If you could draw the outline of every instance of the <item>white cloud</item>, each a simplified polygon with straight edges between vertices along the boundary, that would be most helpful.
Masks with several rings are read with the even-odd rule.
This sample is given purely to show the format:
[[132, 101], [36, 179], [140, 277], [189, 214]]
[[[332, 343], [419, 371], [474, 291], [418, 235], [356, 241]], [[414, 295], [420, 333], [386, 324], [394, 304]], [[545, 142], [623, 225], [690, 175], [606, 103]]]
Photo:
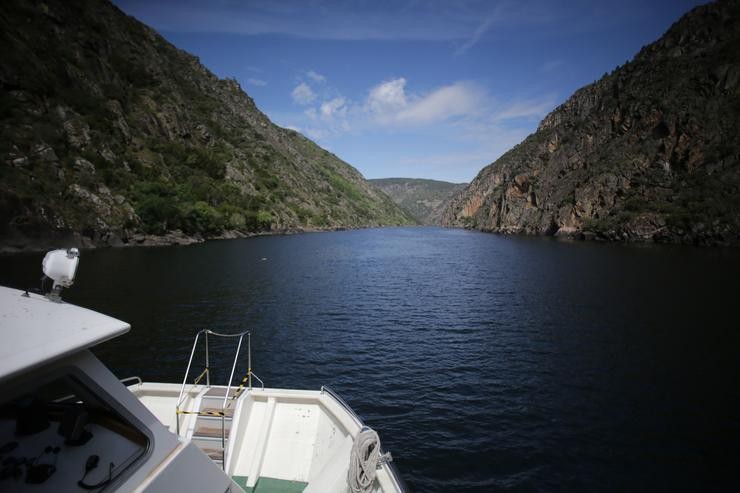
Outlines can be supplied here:
[[[385, 174], [405, 172], [418, 175], [415, 169], [433, 170], [436, 176], [451, 180], [470, 179], [485, 165], [491, 162], [531, 132], [533, 120], [539, 119], [552, 109], [557, 98], [553, 94], [531, 99], [500, 99], [476, 82], [460, 81], [436, 87], [426, 92], [415, 92], [405, 77], [383, 80], [369, 88], [364, 99], [352, 100], [330, 85], [321, 87], [318, 95], [310, 88], [308, 78], [294, 89], [303, 105], [299, 110], [282, 116], [281, 123], [299, 128], [303, 134], [325, 146], [340, 139], [381, 131], [424, 136], [430, 139], [438, 139], [456, 148], [458, 152], [436, 152], [432, 154], [407, 155], [394, 162], [387, 162]], [[311, 95], [301, 94], [303, 85]]]
[[425, 125], [439, 122], [452, 118], [473, 115], [486, 103], [486, 96], [484, 91], [471, 83], [460, 82], [439, 88], [423, 96], [408, 95], [405, 90], [406, 82], [405, 77], [384, 82], [372, 88], [369, 92], [365, 108], [378, 120], [385, 123], [399, 123], [417, 125]]
[[326, 81], [326, 77], [323, 75], [312, 70], [311, 70], [306, 73], [306, 76], [315, 82], [320, 83], [322, 83]]
[[302, 82], [295, 87], [291, 93], [291, 97], [297, 104], [304, 105], [310, 104], [314, 100], [316, 99], [316, 95], [306, 83]]
[[369, 110], [381, 119], [383, 119], [405, 108], [407, 104], [405, 90], [406, 78], [400, 78], [384, 82], [373, 87], [370, 91], [367, 100], [367, 106]]
[[262, 87], [267, 85], [267, 82], [263, 80], [255, 78], [248, 78], [247, 80], [247, 84], [254, 86]]
[[342, 97], [337, 97], [329, 101], [324, 102], [320, 107], [320, 112], [323, 118], [331, 119], [335, 116], [342, 116], [346, 115], [347, 111], [346, 100]]
[[468, 83], [457, 83], [452, 85], [439, 88], [410, 105], [398, 115], [398, 121], [423, 124], [438, 122], [454, 117], [471, 115], [484, 104], [485, 96], [484, 92], [473, 85]]

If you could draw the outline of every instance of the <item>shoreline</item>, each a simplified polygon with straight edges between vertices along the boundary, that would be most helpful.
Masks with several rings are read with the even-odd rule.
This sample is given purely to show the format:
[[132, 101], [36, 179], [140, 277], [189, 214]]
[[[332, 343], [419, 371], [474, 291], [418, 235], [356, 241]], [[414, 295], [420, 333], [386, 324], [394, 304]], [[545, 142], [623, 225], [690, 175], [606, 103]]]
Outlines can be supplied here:
[[291, 228], [254, 232], [245, 232], [230, 230], [214, 236], [188, 235], [179, 230], [170, 231], [163, 235], [148, 235], [139, 233], [132, 236], [125, 241], [112, 234], [107, 234], [96, 241], [77, 232], [69, 232], [42, 238], [33, 238], [22, 235], [0, 239], [0, 256], [9, 256], [38, 253], [60, 248], [74, 247], [85, 250], [118, 248], [184, 246], [203, 243], [207, 241], [240, 239], [264, 236], [282, 236], [311, 233], [318, 233], [365, 229], [405, 227], [437, 227], [470, 231], [503, 236], [516, 236], [549, 238], [557, 241], [611, 244], [679, 245], [703, 248], [728, 248], [732, 249], [740, 247], [737, 243], [714, 241], [657, 241], [652, 238], [609, 238], [589, 232], [581, 232], [565, 235], [550, 235], [506, 232], [460, 226], [438, 225], [368, 225], [364, 226], [342, 226], [322, 228]]
[[678, 235], [662, 237], [615, 235], [609, 236], [589, 231], [578, 230], [564, 234], [551, 234], [504, 231], [493, 229], [480, 228], [461, 226], [442, 226], [444, 227], [455, 228], [507, 237], [512, 236], [549, 238], [555, 241], [612, 244], [639, 245], [667, 245], [688, 246], [702, 248], [740, 248], [740, 242], [731, 240], [687, 235], [680, 236]]
[[365, 226], [342, 226], [322, 228], [291, 228], [254, 232], [245, 232], [233, 230], [227, 230], [216, 236], [188, 235], [179, 230], [170, 231], [162, 235], [150, 235], [139, 233], [133, 235], [125, 241], [116, 235], [108, 233], [96, 240], [76, 232], [69, 232], [37, 238], [30, 237], [23, 235], [16, 235], [5, 238], [0, 238], [0, 256], [8, 256], [38, 253], [60, 248], [69, 248], [73, 247], [85, 250], [112, 248], [158, 247], [175, 246], [184, 246], [203, 243], [207, 241], [240, 239], [264, 236], [284, 236], [297, 234], [331, 232], [339, 231], [393, 227], [407, 227], [416, 225], [369, 225]]

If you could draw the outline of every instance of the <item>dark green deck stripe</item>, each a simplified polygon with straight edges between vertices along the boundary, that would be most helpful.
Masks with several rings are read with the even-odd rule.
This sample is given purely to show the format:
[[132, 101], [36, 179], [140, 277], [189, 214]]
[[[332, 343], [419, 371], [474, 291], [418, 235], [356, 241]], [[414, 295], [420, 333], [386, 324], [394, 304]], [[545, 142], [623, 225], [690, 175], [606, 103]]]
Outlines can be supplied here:
[[301, 493], [306, 488], [308, 483], [296, 481], [292, 481], [263, 477], [259, 478], [254, 488], [249, 488], [246, 486], [248, 477], [244, 476], [233, 476], [232, 478], [240, 487], [245, 493]]

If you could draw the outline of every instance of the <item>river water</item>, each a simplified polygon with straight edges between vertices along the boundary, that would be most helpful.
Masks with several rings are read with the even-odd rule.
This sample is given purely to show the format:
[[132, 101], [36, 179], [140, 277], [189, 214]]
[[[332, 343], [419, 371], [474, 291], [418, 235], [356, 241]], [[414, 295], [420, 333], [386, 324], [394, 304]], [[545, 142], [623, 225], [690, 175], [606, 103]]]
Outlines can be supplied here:
[[[379, 434], [412, 492], [740, 490], [740, 331], [738, 322], [740, 250], [564, 242], [541, 238], [511, 237], [441, 228], [390, 228], [209, 242], [187, 247], [112, 249], [83, 252], [75, 286], [66, 291], [64, 299], [131, 322], [131, 332], [98, 348], [95, 352], [120, 376], [139, 375], [146, 380], [180, 381], [194, 335], [202, 327], [222, 331], [252, 330], [253, 370], [271, 387], [318, 388], [331, 385]], [[0, 283], [17, 287], [38, 286], [41, 255], [0, 257]], [[223, 345], [223, 355], [211, 366], [227, 368], [232, 350]], [[229, 375], [220, 369], [218, 380]]]

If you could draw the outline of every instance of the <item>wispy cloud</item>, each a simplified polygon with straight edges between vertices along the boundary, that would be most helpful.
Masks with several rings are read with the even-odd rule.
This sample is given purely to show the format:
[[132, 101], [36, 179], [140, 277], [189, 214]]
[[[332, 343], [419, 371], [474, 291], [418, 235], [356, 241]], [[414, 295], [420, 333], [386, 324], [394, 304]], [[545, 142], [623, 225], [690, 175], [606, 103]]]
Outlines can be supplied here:
[[309, 104], [316, 99], [316, 95], [310, 87], [306, 83], [302, 82], [296, 86], [291, 93], [291, 96], [294, 102], [300, 105], [305, 105]]
[[253, 78], [248, 78], [247, 80], [247, 84], [254, 86], [261, 87], [267, 86], [267, 82], [261, 79]]
[[477, 150], [473, 152], [462, 152], [442, 154], [437, 153], [433, 154], [421, 154], [402, 158], [397, 161], [399, 165], [411, 167], [427, 167], [442, 168], [463, 165], [469, 163], [473, 163], [478, 170], [489, 163], [492, 157], [490, 150]]
[[308, 70], [310, 71], [306, 72], [306, 76], [313, 81], [318, 83], [322, 83], [326, 82], [326, 77], [323, 75], [312, 70]]
[[522, 118], [527, 119], [541, 119], [550, 111], [555, 107], [555, 98], [552, 96], [547, 96], [543, 99], [533, 100], [515, 101], [501, 108], [493, 114], [493, 121], [498, 122]]
[[369, 92], [366, 104], [367, 110], [378, 120], [384, 123], [391, 123], [417, 125], [426, 125], [443, 121], [451, 118], [472, 115], [485, 103], [486, 96], [484, 91], [472, 83], [460, 82], [438, 88], [424, 95], [407, 95], [405, 88], [407, 82], [405, 78], [397, 78], [374, 86]]
[[461, 81], [438, 87], [423, 93], [408, 91], [408, 81], [403, 76], [381, 82], [369, 88], [363, 101], [354, 101], [342, 95], [336, 88], [329, 86], [323, 93], [333, 95], [328, 97], [315, 93], [306, 82], [300, 82], [291, 93], [292, 100], [297, 104], [306, 107], [300, 114], [284, 115], [283, 122], [304, 128], [313, 127], [312, 134], [324, 137], [350, 132], [354, 133], [387, 128], [421, 129], [434, 127], [445, 128], [462, 136], [467, 140], [485, 140], [511, 122], [522, 123], [540, 119], [554, 107], [555, 98], [551, 95], [538, 99], [503, 102], [497, 100], [483, 87], [473, 82]]
[[560, 59], [554, 59], [556, 60], [551, 60], [544, 63], [540, 66], [539, 71], [546, 73], [551, 72], [563, 66], [565, 62]]
[[430, 153], [417, 152], [401, 157], [394, 162], [388, 163], [388, 170], [384, 174], [393, 173], [402, 176], [434, 176], [438, 179], [458, 182], [462, 179], [470, 180], [479, 173], [481, 169], [494, 161], [524, 138], [527, 134], [526, 130], [517, 129], [509, 130], [501, 128], [490, 129], [486, 140], [473, 145], [466, 146], [467, 149], [454, 152], [428, 154]]
[[232, 0], [212, 0], [208, 2], [197, 0], [160, 0], [156, 2], [145, 0], [114, 0], [123, 10], [160, 30], [171, 32], [200, 32], [257, 35], [276, 34], [309, 39], [354, 40], [423, 40], [465, 42], [459, 49], [463, 53], [478, 42], [493, 23], [492, 4], [499, 24], [514, 28], [521, 25], [539, 23], [544, 15], [550, 18], [559, 11], [543, 0], [537, 0], [523, 7], [516, 3], [503, 0], [467, 0], [451, 2], [447, 0], [427, 0], [423, 2], [383, 2], [380, 6], [374, 2], [338, 2], [330, 0], [282, 0], [278, 2], [267, 0], [236, 1]]
[[[477, 83], [469, 81], [460, 81], [438, 86], [426, 91], [416, 91], [407, 77], [397, 77], [376, 83], [368, 88], [364, 97], [353, 101], [327, 82], [318, 93], [303, 94], [305, 89], [301, 88], [298, 103], [304, 105], [300, 112], [276, 115], [281, 124], [294, 128], [324, 147], [361, 136], [378, 136], [389, 132], [389, 137], [398, 141], [399, 136], [407, 135], [416, 143], [422, 135], [431, 145], [420, 148], [410, 143], [407, 150], [372, 164], [370, 173], [378, 177], [402, 174], [410, 176], [432, 176], [453, 181], [472, 178], [483, 167], [493, 161], [524, 138], [534, 129], [532, 122], [540, 119], [555, 106], [555, 97], [551, 95], [533, 99], [501, 100]], [[297, 87], [312, 89], [307, 82], [300, 82]], [[435, 142], [444, 142], [439, 148]]]
[[[303, 134], [312, 139], [318, 141], [322, 141], [329, 136], [329, 132], [325, 129], [317, 127], [307, 127], [300, 130]], [[325, 148], [327, 147], [326, 142], [322, 142], [322, 146]]]
[[457, 117], [471, 116], [477, 112], [485, 102], [486, 97], [484, 91], [471, 83], [460, 82], [452, 85], [441, 87], [425, 95], [414, 101], [398, 115], [398, 121], [424, 124], [438, 122]]
[[332, 119], [335, 117], [341, 117], [346, 115], [348, 109], [345, 98], [341, 97], [338, 97], [331, 100], [325, 102], [321, 104], [320, 108], [320, 112], [321, 116], [328, 119]]
[[489, 17], [480, 24], [473, 33], [471, 37], [460, 46], [455, 52], [456, 55], [462, 55], [475, 45], [483, 36], [490, 28], [493, 23], [494, 19], [493, 17]]

